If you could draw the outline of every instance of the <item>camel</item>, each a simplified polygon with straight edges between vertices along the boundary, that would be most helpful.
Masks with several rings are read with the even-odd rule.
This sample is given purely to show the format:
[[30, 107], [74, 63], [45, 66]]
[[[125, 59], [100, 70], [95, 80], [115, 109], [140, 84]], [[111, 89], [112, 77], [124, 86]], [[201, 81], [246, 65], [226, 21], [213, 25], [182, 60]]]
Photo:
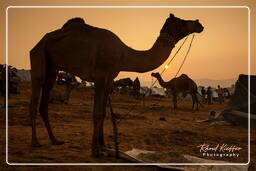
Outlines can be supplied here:
[[133, 81], [129, 78], [122, 78], [124, 79], [120, 79], [114, 82], [113, 85], [113, 86], [120, 87], [127, 87], [125, 86], [132, 87], [133, 85]]
[[197, 105], [196, 110], [198, 110], [198, 104], [200, 104], [200, 103], [197, 97], [198, 92], [197, 91], [197, 84], [190, 78], [185, 74], [182, 74], [181, 76], [174, 78], [167, 82], [164, 81], [159, 73], [151, 73], [151, 76], [155, 77], [158, 81], [161, 86], [171, 92], [173, 96], [173, 101], [174, 109], [177, 109], [177, 95], [180, 93], [182, 93], [184, 97], [187, 93], [190, 93], [193, 101], [192, 110], [194, 110], [194, 106], [196, 102]]
[[117, 92], [121, 94], [129, 94], [129, 93], [133, 86], [133, 81], [129, 78], [124, 78], [113, 82], [112, 86], [113, 88], [113, 92]]
[[58, 71], [61, 70], [75, 75], [86, 81], [94, 82], [94, 86], [93, 129], [93, 133], [91, 147], [91, 155], [98, 158], [105, 149], [103, 126], [106, 113], [106, 107], [113, 80], [121, 71], [137, 72], [142, 73], [150, 71], [160, 66], [169, 56], [176, 43], [183, 38], [192, 33], [201, 33], [204, 28], [197, 20], [184, 20], [176, 17], [170, 13], [163, 26], [158, 37], [152, 47], [148, 50], [135, 50], [128, 46], [119, 39], [117, 35], [108, 30], [96, 27], [86, 24], [82, 18], [74, 18], [67, 21], [61, 28], [46, 34], [35, 46], [30, 52], [32, 93], [31, 96], [30, 111], [32, 130], [32, 139], [31, 143], [33, 147], [40, 147], [41, 145], [38, 141], [36, 133], [36, 119], [38, 104], [39, 106], [39, 112], [43, 119], [50, 139], [53, 145], [59, 145], [65, 143], [56, 138], [53, 133], [48, 118], [48, 105], [49, 95], [57, 76]]

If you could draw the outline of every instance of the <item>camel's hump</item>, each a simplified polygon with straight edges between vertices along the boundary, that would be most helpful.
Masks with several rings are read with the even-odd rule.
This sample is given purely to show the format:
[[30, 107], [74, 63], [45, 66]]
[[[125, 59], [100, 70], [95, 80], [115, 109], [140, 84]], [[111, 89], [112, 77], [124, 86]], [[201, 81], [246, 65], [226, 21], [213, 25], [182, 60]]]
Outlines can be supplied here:
[[83, 18], [77, 17], [75, 18], [73, 18], [69, 20], [64, 24], [62, 28], [65, 28], [73, 24], [82, 23], [80, 24], [85, 24], [85, 22]]
[[189, 76], [185, 74], [181, 74], [180, 77], [187, 77]]

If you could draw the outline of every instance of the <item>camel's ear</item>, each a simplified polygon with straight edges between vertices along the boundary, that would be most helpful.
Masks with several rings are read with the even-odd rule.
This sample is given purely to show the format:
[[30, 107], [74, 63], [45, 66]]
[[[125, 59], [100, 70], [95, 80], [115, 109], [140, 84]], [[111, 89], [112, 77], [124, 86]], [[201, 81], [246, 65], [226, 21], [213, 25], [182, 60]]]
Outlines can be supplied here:
[[171, 19], [175, 17], [172, 13], [171, 14], [170, 12], [169, 17]]

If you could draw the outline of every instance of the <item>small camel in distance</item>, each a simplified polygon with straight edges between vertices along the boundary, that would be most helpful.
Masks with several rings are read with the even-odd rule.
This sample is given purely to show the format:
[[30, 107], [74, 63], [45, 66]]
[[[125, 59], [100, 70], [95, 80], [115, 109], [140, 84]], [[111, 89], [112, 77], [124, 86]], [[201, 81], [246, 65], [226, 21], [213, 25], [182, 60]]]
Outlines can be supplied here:
[[173, 96], [173, 101], [174, 109], [177, 109], [177, 95], [180, 93], [187, 94], [187, 93], [191, 94], [192, 99], [193, 103], [192, 110], [194, 110], [194, 106], [196, 102], [197, 104], [196, 110], [200, 110], [198, 108], [198, 104], [202, 105], [201, 104], [198, 99], [197, 96], [197, 84], [190, 78], [185, 74], [183, 74], [178, 77], [174, 78], [167, 82], [164, 81], [159, 73], [151, 73], [151, 76], [156, 78], [161, 86], [166, 89], [171, 91], [171, 92]]
[[99, 157], [106, 148], [104, 138], [104, 131], [103, 127], [106, 114], [106, 109], [107, 103], [112, 86], [114, 78], [116, 78], [120, 71], [136, 72], [143, 73], [154, 70], [165, 62], [168, 58], [172, 50], [177, 42], [190, 34], [196, 33], [200, 33], [205, 29], [198, 20], [184, 20], [176, 17], [172, 14], [170, 14], [160, 30], [160, 33], [155, 42], [149, 50], [136, 50], [128, 46], [115, 34], [111, 31], [86, 24], [82, 18], [74, 18], [67, 21], [61, 28], [46, 34], [35, 46], [30, 52], [31, 75], [32, 90], [30, 108], [30, 113], [32, 124], [32, 136], [31, 145], [34, 147], [40, 147], [41, 145], [37, 139], [36, 128], [36, 120], [38, 105], [39, 107], [39, 112], [42, 117], [50, 139], [53, 145], [59, 145], [65, 143], [56, 138], [53, 133], [49, 122], [48, 113], [48, 108], [49, 96], [55, 82], [57, 74], [60, 70], [70, 73], [79, 77], [83, 80], [90, 82], [94, 82], [94, 88], [93, 121], [93, 133], [91, 147], [92, 156]]

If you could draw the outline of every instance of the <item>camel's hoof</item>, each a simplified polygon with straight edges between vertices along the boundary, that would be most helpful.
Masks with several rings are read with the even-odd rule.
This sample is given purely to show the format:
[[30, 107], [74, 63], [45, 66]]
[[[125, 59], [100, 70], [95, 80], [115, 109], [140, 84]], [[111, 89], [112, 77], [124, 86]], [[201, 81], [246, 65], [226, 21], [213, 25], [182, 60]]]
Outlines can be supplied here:
[[64, 141], [55, 140], [51, 142], [53, 143], [51, 144], [56, 145], [60, 145], [64, 144]]
[[42, 145], [40, 143], [36, 142], [32, 142], [31, 146], [34, 147], [42, 147]]

